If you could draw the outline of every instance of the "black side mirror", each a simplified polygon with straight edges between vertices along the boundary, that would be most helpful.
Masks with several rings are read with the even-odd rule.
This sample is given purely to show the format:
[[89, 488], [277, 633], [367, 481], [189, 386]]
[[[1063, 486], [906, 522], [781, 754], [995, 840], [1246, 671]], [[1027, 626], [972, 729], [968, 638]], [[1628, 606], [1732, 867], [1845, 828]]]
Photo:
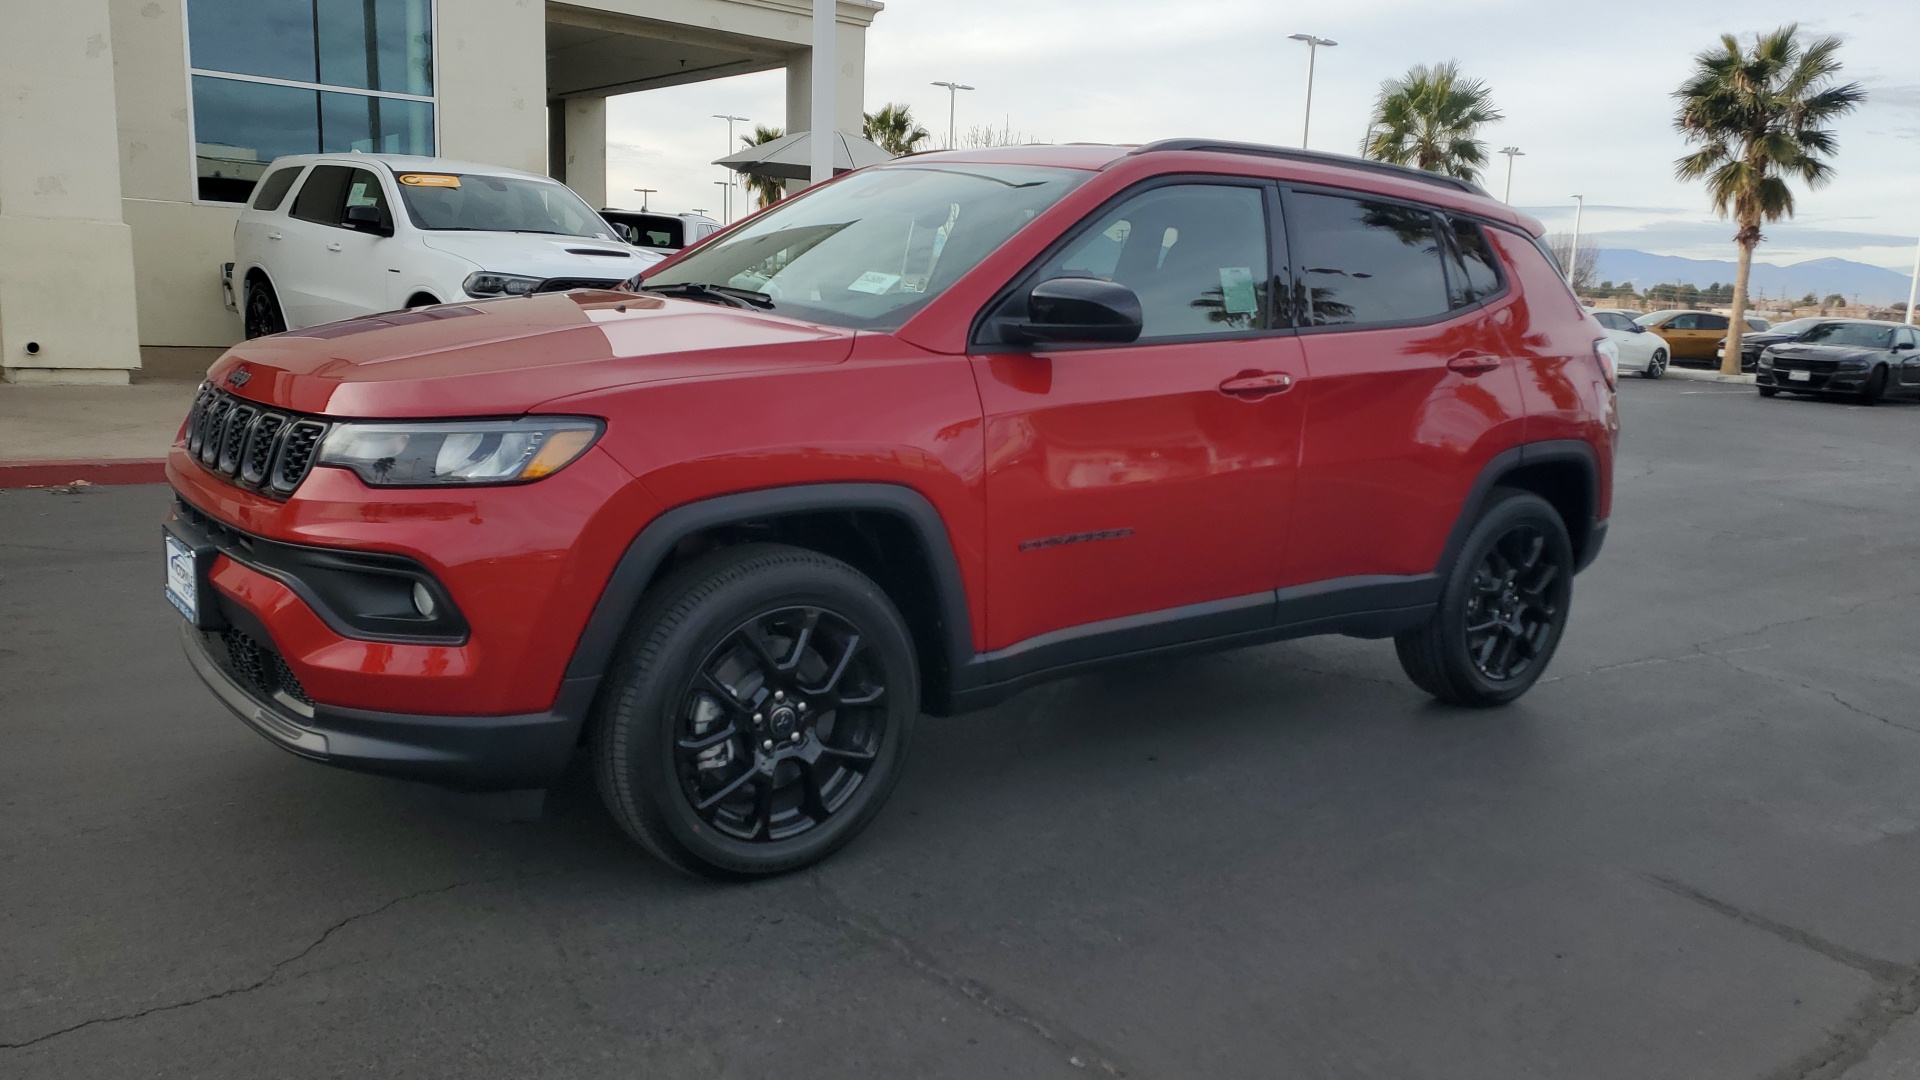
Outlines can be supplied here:
[[1647, 327], [1637, 323], [1630, 323], [1632, 333], [1640, 334], [1648, 332]]
[[346, 208], [345, 224], [353, 230], [384, 236], [392, 236], [394, 231], [384, 212], [380, 207], [369, 205], [359, 205]]
[[1892, 351], [1908, 351], [1912, 350], [1916, 347], [1912, 342], [1902, 341], [1892, 346]]
[[1143, 329], [1143, 312], [1138, 296], [1126, 286], [1101, 279], [1085, 277], [1060, 277], [1037, 284], [1028, 296], [1028, 321], [1009, 324], [1006, 329], [1013, 339], [1036, 343], [1096, 343], [1125, 344], [1137, 341]]

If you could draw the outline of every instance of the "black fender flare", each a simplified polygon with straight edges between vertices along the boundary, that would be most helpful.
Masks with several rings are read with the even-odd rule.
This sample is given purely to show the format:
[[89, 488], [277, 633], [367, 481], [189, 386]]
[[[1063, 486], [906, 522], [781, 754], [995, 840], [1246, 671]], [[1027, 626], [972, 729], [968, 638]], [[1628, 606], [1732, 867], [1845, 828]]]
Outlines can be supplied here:
[[945, 523], [928, 499], [911, 488], [891, 483], [819, 483], [741, 492], [684, 504], [660, 514], [637, 535], [614, 568], [580, 636], [564, 677], [568, 683], [585, 680], [599, 681], [612, 663], [614, 652], [649, 582], [677, 545], [690, 536], [713, 528], [800, 514], [841, 511], [875, 512], [896, 516], [913, 529], [924, 548], [934, 579], [931, 584], [938, 601], [950, 670], [957, 671], [973, 656], [971, 623], [963, 580]]
[[[1600, 469], [1598, 452], [1584, 440], [1570, 439], [1526, 443], [1494, 455], [1482, 468], [1462, 505], [1459, 515], [1449, 534], [1435, 571], [1444, 578], [1457, 559], [1468, 534], [1479, 518], [1493, 489], [1506, 476], [1521, 468], [1548, 463], [1574, 462], [1586, 480], [1588, 505], [1591, 514], [1597, 515], [1600, 504]], [[1607, 524], [1593, 515], [1587, 522], [1567, 522], [1578, 553], [1576, 572], [1583, 570], [1597, 557]]]

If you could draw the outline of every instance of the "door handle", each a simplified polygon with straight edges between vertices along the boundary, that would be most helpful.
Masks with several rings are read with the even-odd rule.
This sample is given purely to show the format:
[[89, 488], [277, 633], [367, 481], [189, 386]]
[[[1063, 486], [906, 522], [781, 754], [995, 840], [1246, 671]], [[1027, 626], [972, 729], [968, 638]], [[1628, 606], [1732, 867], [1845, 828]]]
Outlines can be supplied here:
[[267, 239], [275, 241], [283, 239], [283, 234], [277, 231], [274, 231], [267, 234]]
[[1224, 381], [1219, 386], [1220, 391], [1230, 395], [1254, 397], [1283, 392], [1291, 389], [1293, 382], [1291, 375], [1283, 372], [1246, 371]]
[[1495, 369], [1500, 365], [1501, 359], [1496, 356], [1467, 352], [1463, 352], [1450, 359], [1447, 364], [1449, 370], [1471, 377], [1477, 377]]
[[334, 252], [338, 252], [343, 250], [341, 242], [334, 242], [327, 245], [327, 250]]

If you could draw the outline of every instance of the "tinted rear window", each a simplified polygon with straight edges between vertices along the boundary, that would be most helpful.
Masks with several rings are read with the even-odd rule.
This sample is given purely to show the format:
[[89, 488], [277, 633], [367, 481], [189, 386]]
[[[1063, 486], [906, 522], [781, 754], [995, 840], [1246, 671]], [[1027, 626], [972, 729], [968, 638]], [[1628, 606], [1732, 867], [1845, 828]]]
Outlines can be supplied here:
[[1442, 260], [1443, 245], [1435, 214], [1407, 204], [1296, 192], [1291, 197], [1294, 250], [1304, 293], [1301, 305], [1309, 325], [1363, 326], [1425, 320], [1446, 314], [1452, 306]]
[[1449, 222], [1453, 243], [1453, 256], [1449, 261], [1449, 289], [1451, 305], [1456, 308], [1469, 306], [1500, 292], [1501, 280], [1497, 259], [1479, 225], [1467, 219], [1451, 218]]
[[302, 185], [291, 209], [291, 216], [304, 220], [331, 225], [339, 222], [349, 178], [354, 170], [344, 166], [332, 165], [320, 165], [313, 168]]
[[258, 191], [252, 205], [254, 209], [265, 211], [276, 211], [300, 173], [302, 166], [290, 166], [276, 170], [260, 183]]

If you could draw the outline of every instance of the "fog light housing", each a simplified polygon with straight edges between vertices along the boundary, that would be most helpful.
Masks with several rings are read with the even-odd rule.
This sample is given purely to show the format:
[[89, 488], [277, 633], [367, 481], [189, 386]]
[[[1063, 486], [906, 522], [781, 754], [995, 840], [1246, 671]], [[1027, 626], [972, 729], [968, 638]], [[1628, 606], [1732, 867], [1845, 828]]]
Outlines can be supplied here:
[[432, 619], [436, 614], [436, 604], [431, 594], [424, 584], [416, 581], [412, 586], [411, 593], [412, 602], [416, 610], [422, 617]]

